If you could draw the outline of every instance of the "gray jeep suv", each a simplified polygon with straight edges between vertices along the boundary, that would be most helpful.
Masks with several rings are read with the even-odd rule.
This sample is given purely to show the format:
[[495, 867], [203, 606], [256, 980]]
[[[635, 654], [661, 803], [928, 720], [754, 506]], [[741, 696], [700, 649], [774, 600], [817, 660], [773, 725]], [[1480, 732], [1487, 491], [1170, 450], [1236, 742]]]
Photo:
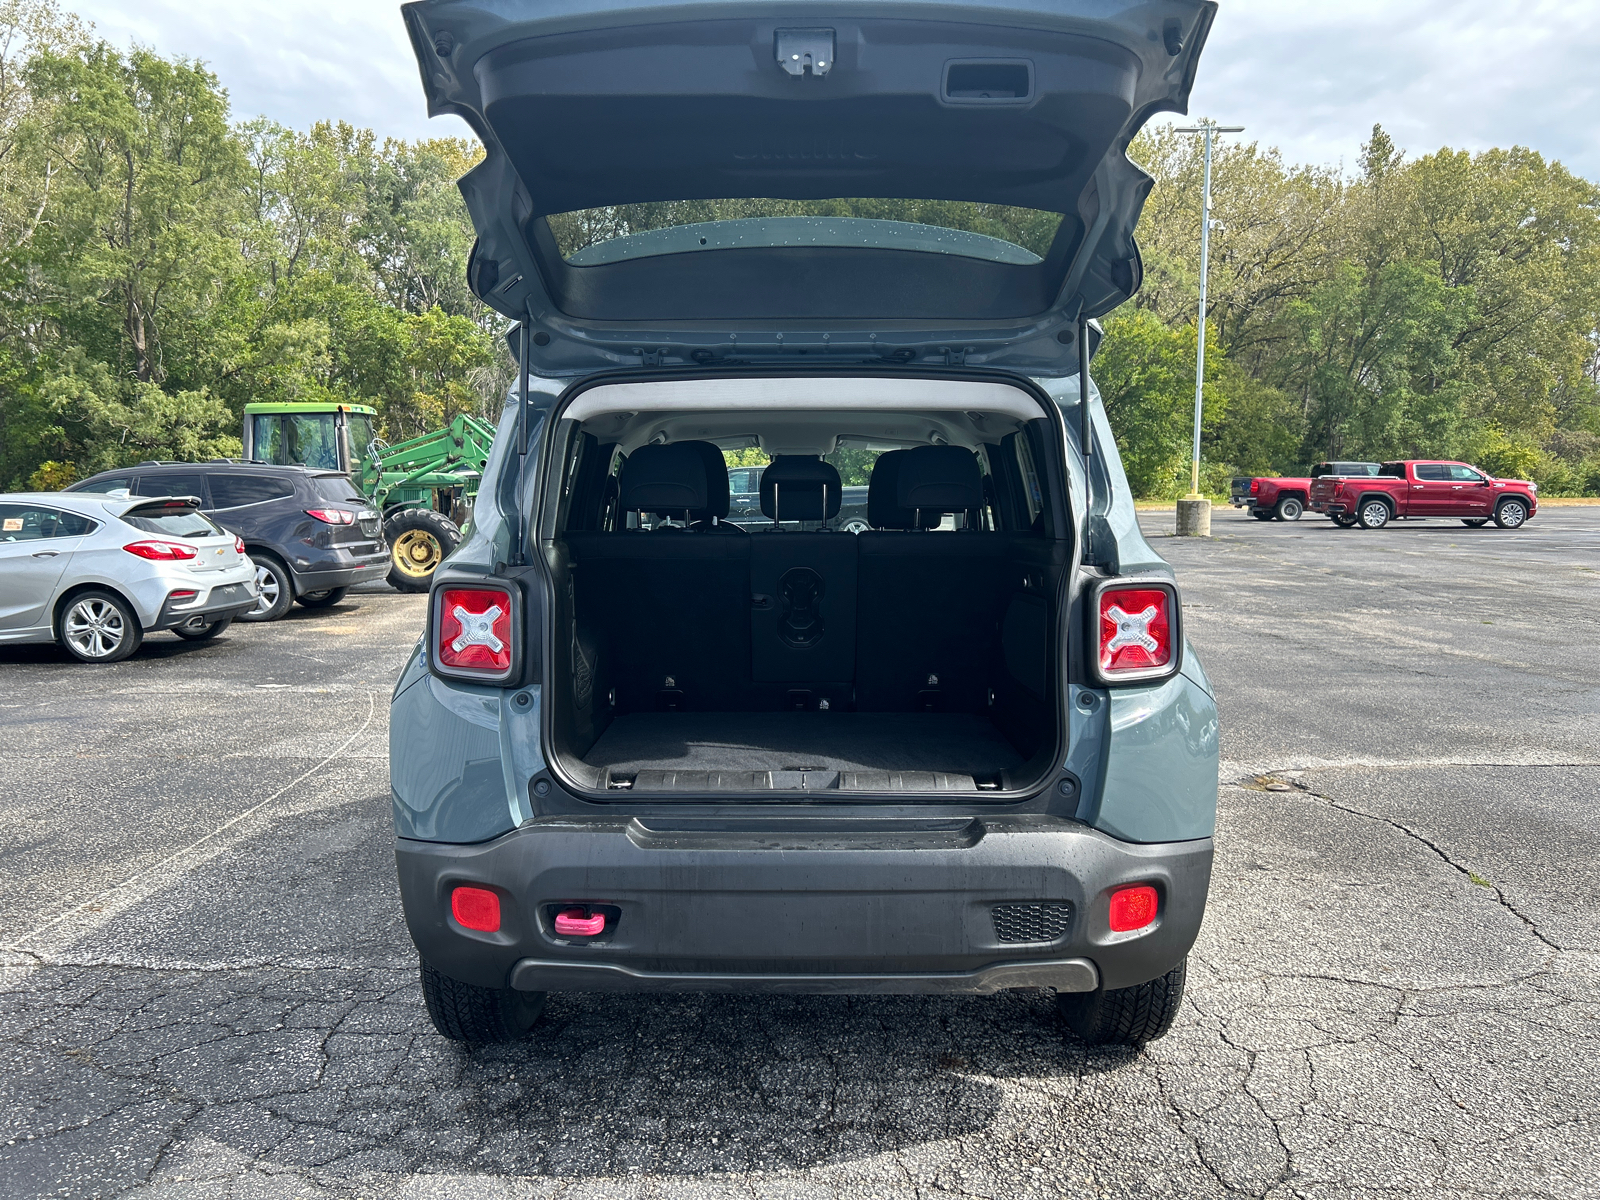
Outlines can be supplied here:
[[[1197, 0], [1017, 0], [1000, 13], [979, 3], [848, 2], [812, 12], [732, 0], [661, 10], [639, 0], [598, 0], [579, 11], [519, 1], [427, 0], [404, 7], [432, 113], [460, 114], [484, 142], [485, 158], [461, 183], [479, 235], [468, 277], [478, 296], [510, 318], [521, 380], [502, 416], [468, 539], [433, 579], [427, 628], [392, 697], [391, 766], [400, 889], [432, 1019], [446, 1037], [481, 1042], [526, 1034], [551, 989], [987, 993], [1022, 986], [1054, 989], [1068, 1025], [1089, 1042], [1144, 1043], [1169, 1029], [1207, 900], [1217, 793], [1218, 728], [1211, 688], [1184, 634], [1174, 575], [1141, 536], [1113, 437], [1088, 378], [1099, 317], [1129, 298], [1141, 283], [1133, 231], [1150, 181], [1125, 155], [1129, 140], [1154, 112], [1183, 111], [1214, 6]], [[727, 454], [762, 450], [758, 513], [730, 522]], [[841, 529], [840, 452], [869, 476], [864, 532]]]

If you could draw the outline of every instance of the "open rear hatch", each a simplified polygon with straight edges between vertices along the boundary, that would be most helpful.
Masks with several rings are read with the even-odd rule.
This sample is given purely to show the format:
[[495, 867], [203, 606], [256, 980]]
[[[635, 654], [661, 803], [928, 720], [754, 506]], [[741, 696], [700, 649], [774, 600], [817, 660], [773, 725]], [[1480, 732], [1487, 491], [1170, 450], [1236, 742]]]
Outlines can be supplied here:
[[776, 361], [988, 364], [1048, 375], [1075, 370], [1077, 320], [1108, 312], [1137, 291], [1142, 272], [1133, 233], [1150, 179], [1126, 158], [1126, 145], [1154, 112], [1183, 111], [1216, 5], [1200, 0], [1008, 0], [1004, 3], [759, 4], [728, 0], [684, 6], [644, 2], [585, 5], [426, 0], [404, 6], [432, 114], [459, 113], [483, 140], [487, 157], [461, 183], [480, 238], [469, 271], [474, 292], [508, 317], [531, 320], [533, 369], [551, 375], [611, 367]]

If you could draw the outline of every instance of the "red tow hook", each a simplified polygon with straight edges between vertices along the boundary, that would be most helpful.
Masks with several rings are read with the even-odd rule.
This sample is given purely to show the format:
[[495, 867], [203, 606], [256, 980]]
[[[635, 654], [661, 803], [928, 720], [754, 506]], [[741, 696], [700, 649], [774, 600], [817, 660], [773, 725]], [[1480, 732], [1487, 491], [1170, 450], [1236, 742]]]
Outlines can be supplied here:
[[604, 913], [592, 913], [582, 908], [569, 908], [558, 912], [554, 919], [554, 927], [557, 934], [565, 936], [594, 936], [604, 932], [606, 921]]

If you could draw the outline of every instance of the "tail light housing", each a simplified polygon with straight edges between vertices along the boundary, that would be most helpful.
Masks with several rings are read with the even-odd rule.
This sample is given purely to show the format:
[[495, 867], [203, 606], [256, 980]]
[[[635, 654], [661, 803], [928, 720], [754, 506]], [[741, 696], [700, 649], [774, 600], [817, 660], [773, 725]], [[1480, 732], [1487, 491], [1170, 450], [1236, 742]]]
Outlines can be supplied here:
[[431, 597], [429, 662], [435, 673], [452, 678], [488, 684], [507, 684], [520, 675], [522, 663], [522, 615], [519, 590], [509, 585], [450, 580], [435, 586]]
[[1104, 581], [1094, 590], [1091, 617], [1094, 624], [1092, 663], [1097, 680], [1107, 686], [1158, 681], [1174, 676], [1181, 667], [1182, 651], [1181, 602], [1175, 585], [1162, 578], [1127, 578]]
[[1258, 495], [1261, 489], [1261, 483], [1260, 479], [1252, 479], [1249, 490], [1252, 495]]
[[238, 554], [242, 556], [246, 555], [246, 547], [241, 537], [236, 536], [235, 543], [235, 549]]
[[123, 547], [125, 551], [145, 559], [155, 561], [172, 561], [191, 560], [198, 557], [198, 550], [192, 545], [155, 539], [144, 539], [127, 544]]
[[327, 508], [320, 508], [309, 510], [305, 510], [308, 515], [323, 523], [331, 525], [352, 525], [355, 520], [355, 514], [346, 510]]

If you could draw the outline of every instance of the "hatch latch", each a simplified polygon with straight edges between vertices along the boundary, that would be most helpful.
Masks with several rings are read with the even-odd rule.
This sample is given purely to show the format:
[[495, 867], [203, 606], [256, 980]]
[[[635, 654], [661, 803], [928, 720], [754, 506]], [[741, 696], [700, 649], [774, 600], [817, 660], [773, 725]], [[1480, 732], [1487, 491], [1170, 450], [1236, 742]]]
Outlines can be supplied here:
[[775, 32], [775, 57], [781, 68], [792, 76], [801, 77], [808, 72], [817, 77], [826, 76], [834, 65], [835, 30], [831, 29], [780, 29]]

